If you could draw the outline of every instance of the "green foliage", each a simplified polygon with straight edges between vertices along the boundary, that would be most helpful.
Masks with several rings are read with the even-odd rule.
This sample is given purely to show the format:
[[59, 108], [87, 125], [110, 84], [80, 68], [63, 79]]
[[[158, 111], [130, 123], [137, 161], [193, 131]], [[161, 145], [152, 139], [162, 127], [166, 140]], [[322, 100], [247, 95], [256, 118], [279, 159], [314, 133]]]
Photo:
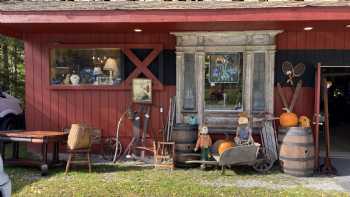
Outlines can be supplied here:
[[3, 36], [0, 35], [0, 85], [5, 91], [14, 96], [24, 101], [24, 73], [25, 75], [24, 68], [24, 47], [23, 42], [16, 39]]

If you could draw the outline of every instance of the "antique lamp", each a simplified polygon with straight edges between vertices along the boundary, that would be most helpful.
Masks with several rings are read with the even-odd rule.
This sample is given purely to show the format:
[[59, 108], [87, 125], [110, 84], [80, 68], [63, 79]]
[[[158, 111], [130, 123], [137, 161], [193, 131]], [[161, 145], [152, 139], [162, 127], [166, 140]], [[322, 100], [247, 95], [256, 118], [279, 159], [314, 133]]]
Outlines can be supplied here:
[[116, 59], [112, 58], [108, 58], [105, 63], [103, 70], [105, 70], [109, 71], [109, 79], [111, 84], [113, 83], [113, 79], [116, 78], [116, 77], [119, 72], [118, 64]]

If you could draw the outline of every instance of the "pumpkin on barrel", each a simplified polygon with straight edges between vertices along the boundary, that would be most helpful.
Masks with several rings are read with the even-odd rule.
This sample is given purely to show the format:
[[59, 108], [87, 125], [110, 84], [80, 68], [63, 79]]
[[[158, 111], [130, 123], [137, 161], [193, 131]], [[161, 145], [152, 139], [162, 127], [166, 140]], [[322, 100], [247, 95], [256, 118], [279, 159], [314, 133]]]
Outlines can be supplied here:
[[289, 110], [290, 109], [284, 108], [283, 109], [287, 112], [282, 113], [280, 116], [279, 121], [281, 126], [284, 127], [293, 127], [298, 125], [298, 116], [294, 113]]

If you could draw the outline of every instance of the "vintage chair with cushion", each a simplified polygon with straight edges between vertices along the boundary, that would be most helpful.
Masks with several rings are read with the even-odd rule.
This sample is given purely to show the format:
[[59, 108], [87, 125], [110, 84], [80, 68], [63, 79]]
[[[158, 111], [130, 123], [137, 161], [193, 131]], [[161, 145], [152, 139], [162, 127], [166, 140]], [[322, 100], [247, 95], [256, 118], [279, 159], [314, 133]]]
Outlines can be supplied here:
[[[72, 124], [72, 126], [69, 132], [67, 145], [68, 149], [67, 151], [69, 154], [65, 172], [66, 175], [70, 168], [71, 163], [72, 164], [87, 164], [89, 169], [89, 172], [91, 172], [91, 145], [97, 141], [100, 141], [101, 134], [101, 130], [99, 129], [94, 129], [90, 128], [83, 124]], [[78, 160], [74, 160], [78, 158], [80, 159]]]

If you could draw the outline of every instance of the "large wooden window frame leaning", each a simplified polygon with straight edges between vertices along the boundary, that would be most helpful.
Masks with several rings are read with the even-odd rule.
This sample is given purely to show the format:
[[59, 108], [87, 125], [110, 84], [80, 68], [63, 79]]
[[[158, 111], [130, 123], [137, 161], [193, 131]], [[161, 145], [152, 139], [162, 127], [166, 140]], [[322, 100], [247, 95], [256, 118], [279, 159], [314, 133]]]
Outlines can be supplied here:
[[[141, 74], [148, 78], [152, 80], [152, 85], [154, 90], [162, 90], [164, 87], [160, 80], [150, 71], [148, 67], [154, 59], [156, 59], [161, 52], [163, 48], [163, 44], [134, 44], [132, 43], [128, 44], [112, 43], [108, 44], [92, 43], [89, 44], [51, 43], [48, 48], [46, 61], [46, 66], [50, 69], [50, 53], [52, 49], [59, 48], [70, 48], [74, 49], [87, 48], [99, 48], [110, 49], [117, 48], [121, 50], [123, 54], [127, 56], [132, 63], [134, 64], [135, 68], [129, 75], [121, 84], [117, 85], [76, 85], [78, 86], [70, 85], [52, 85], [48, 81], [50, 89], [55, 90], [75, 90], [73, 89], [82, 90], [131, 90], [132, 86], [132, 80]], [[134, 53], [131, 49], [153, 49], [144, 60], [140, 60]], [[48, 68], [48, 73], [46, 73], [49, 77], [50, 73]]]
[[[254, 112], [252, 109], [253, 95], [254, 57], [256, 53], [265, 53], [265, 84], [264, 88], [265, 92], [265, 112], [273, 113], [274, 99], [274, 76], [275, 52], [276, 48], [275, 43], [275, 36], [283, 31], [277, 30], [268, 30], [266, 31], [251, 31], [229, 32], [177, 32], [171, 33], [177, 37], [176, 57], [177, 69], [177, 117], [177, 122], [184, 122], [186, 114], [191, 113], [196, 115], [199, 124], [207, 124], [211, 127], [220, 127], [226, 125], [234, 126], [236, 117], [238, 116], [239, 111], [231, 110], [215, 110], [205, 109], [204, 93], [205, 89], [205, 54], [223, 53], [227, 54], [232, 53], [243, 53], [243, 81], [242, 83], [243, 111], [247, 112], [253, 116]], [[185, 67], [184, 54], [194, 54], [195, 58], [195, 71], [196, 91], [196, 108], [190, 112], [183, 109], [184, 79], [183, 73]]]

